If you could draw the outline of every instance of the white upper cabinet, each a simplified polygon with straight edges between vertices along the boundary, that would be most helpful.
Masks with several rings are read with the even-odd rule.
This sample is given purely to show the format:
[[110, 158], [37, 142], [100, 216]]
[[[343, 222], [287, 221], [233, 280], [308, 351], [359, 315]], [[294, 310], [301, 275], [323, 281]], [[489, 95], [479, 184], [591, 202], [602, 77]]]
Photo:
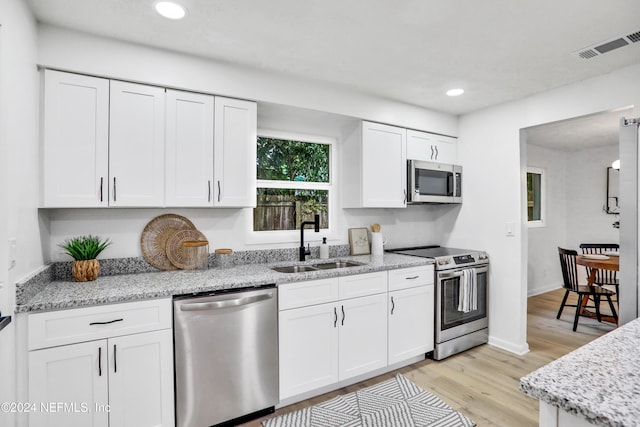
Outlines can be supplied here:
[[165, 92], [162, 88], [111, 80], [109, 162], [110, 206], [164, 206], [164, 154]]
[[215, 97], [214, 162], [214, 192], [213, 205], [220, 207], [256, 207], [256, 201], [257, 104], [255, 102], [219, 97]]
[[457, 164], [457, 141], [455, 138], [423, 132], [412, 130], [407, 130], [407, 158], [413, 160], [430, 161], [440, 163]]
[[165, 202], [166, 206], [187, 207], [201, 207], [212, 206], [213, 198], [214, 120], [214, 96], [171, 90], [167, 90], [166, 97], [166, 139]]
[[355, 132], [346, 138], [343, 145], [342, 158], [342, 183], [343, 207], [392, 208], [399, 208], [406, 207], [407, 158], [406, 151], [406, 129], [398, 127], [363, 121]]
[[109, 88], [109, 80], [68, 73], [45, 70], [43, 143], [42, 207], [99, 207], [108, 205], [108, 190]]

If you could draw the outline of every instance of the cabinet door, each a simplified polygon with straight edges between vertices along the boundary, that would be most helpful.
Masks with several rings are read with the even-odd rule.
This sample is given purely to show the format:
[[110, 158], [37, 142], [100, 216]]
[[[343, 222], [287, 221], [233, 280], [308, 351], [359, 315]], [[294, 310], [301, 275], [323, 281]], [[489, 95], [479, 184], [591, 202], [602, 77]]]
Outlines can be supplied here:
[[213, 160], [214, 100], [213, 96], [180, 91], [168, 90], [166, 108], [166, 179], [165, 202], [166, 206], [192, 207], [212, 206], [213, 194]]
[[436, 156], [434, 161], [441, 163], [452, 164], [457, 164], [457, 139], [445, 136], [436, 135], [435, 142], [435, 146]]
[[165, 90], [162, 88], [118, 81], [111, 81], [109, 164], [110, 206], [162, 206], [164, 202], [164, 134]]
[[214, 206], [227, 207], [256, 207], [256, 177], [257, 107], [255, 102], [216, 97], [215, 102], [214, 165]]
[[374, 123], [363, 122], [362, 135], [362, 207], [406, 207], [406, 183], [407, 179], [406, 170], [406, 129]]
[[111, 409], [110, 416], [110, 427], [144, 427], [159, 426], [168, 427], [174, 425], [173, 370], [173, 335], [171, 329], [162, 330], [108, 339], [109, 357], [109, 400]]
[[339, 362], [339, 380], [344, 380], [383, 367], [387, 366], [387, 294], [379, 294], [360, 298], [356, 298], [339, 302], [338, 312], [340, 357]]
[[107, 340], [101, 340], [34, 351], [29, 352], [29, 402], [38, 406], [36, 410], [29, 413], [29, 427], [55, 427], [107, 427], [109, 422], [108, 397]]
[[457, 164], [457, 141], [455, 138], [417, 131], [411, 130], [407, 130], [407, 159], [427, 161], [442, 163]]
[[329, 303], [279, 312], [279, 370], [280, 400], [333, 383], [338, 382], [338, 312], [335, 304]]
[[44, 76], [44, 104], [43, 179], [42, 202], [44, 207], [91, 207], [108, 206], [107, 184], [108, 176], [109, 100], [109, 80], [61, 72], [46, 70]]
[[389, 364], [397, 363], [430, 351], [434, 350], [434, 286], [430, 285], [396, 291], [389, 293], [388, 319], [389, 331], [389, 345], [388, 354]]

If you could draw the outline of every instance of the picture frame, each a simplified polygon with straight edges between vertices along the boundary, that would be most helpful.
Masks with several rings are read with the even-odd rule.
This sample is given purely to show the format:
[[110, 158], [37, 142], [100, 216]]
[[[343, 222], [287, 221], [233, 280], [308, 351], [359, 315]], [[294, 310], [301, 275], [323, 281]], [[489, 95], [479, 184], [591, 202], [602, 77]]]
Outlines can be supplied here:
[[350, 255], [363, 255], [370, 254], [370, 248], [368, 234], [368, 229], [365, 227], [361, 228], [351, 228], [348, 230], [350, 250]]

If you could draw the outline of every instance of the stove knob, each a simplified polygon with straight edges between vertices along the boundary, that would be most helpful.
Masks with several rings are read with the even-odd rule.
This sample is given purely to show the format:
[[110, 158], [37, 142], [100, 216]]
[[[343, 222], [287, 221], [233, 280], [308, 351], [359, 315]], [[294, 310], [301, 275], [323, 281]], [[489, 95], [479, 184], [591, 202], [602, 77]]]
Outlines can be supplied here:
[[450, 258], [442, 258], [444, 259], [439, 259], [438, 262], [439, 265], [445, 265], [450, 264], [451, 260]]

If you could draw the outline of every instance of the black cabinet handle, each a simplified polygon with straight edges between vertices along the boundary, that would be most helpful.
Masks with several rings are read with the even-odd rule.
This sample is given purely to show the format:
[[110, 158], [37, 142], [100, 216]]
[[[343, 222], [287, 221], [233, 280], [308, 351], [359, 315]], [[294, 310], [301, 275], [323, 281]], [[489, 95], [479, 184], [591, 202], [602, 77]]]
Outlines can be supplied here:
[[438, 151], [437, 144], [435, 147], [435, 158], [437, 161], [439, 153]]
[[100, 202], [103, 202], [103, 185], [104, 179], [102, 176], [100, 179], [100, 188], [99, 192], [100, 198]]
[[392, 315], [394, 314], [395, 304], [393, 296], [391, 296], [391, 301], [392, 305], [391, 314]]
[[221, 199], [221, 187], [220, 180], [217, 181], [218, 191], [218, 196], [217, 198], [219, 203]]
[[211, 184], [211, 180], [208, 180], [208, 202], [211, 202], [211, 196], [212, 198], [211, 189], [212, 191]]
[[409, 276], [411, 277], [407, 277], [404, 279], [409, 280], [413, 280], [419, 278], [419, 276]]
[[102, 358], [102, 349], [103, 348], [99, 347], [98, 358], [98, 364], [99, 376], [103, 375], [102, 374], [101, 360]]
[[113, 345], [114, 353], [114, 373], [118, 372], [117, 371], [117, 349], [116, 344]]
[[434, 147], [435, 146], [431, 145], [431, 158], [429, 159], [433, 160], [434, 158]]
[[119, 319], [115, 319], [110, 321], [100, 322], [93, 322], [89, 323], [90, 327], [92, 325], [103, 325], [110, 324], [122, 321], [124, 320], [121, 318]]
[[0, 316], [0, 331], [2, 331], [5, 327], [11, 323], [12, 319], [12, 317], [11, 316], [7, 316], [1, 317], [1, 313]]
[[338, 308], [334, 307], [334, 329], [337, 325], [338, 316], [337, 313], [337, 309]]
[[342, 313], [342, 319], [341, 324], [344, 325], [345, 317], [345, 312], [343, 304], [341, 307]]
[[114, 203], [116, 200], [116, 177], [114, 177], [113, 180], [113, 197]]

